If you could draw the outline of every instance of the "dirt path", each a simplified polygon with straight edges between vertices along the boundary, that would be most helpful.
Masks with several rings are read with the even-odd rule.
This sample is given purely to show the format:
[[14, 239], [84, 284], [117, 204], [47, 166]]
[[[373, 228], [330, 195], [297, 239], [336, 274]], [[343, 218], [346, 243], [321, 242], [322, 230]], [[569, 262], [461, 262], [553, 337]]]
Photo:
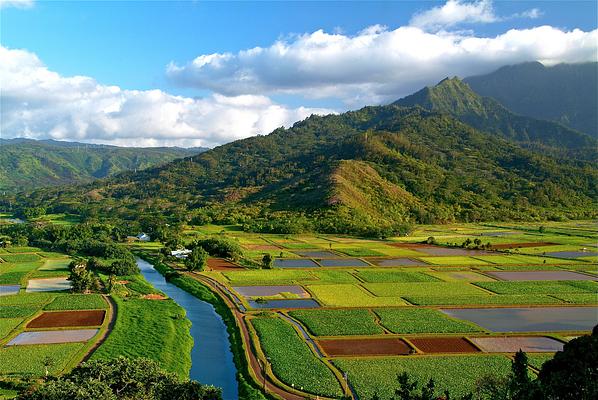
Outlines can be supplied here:
[[308, 395], [302, 396], [289, 392], [273, 383], [265, 372], [253, 349], [251, 338], [249, 331], [246, 324], [245, 315], [238, 310], [238, 309], [213, 279], [188, 273], [186, 274], [206, 285], [215, 293], [220, 296], [233, 313], [236, 323], [240, 330], [246, 355], [248, 356], [249, 365], [257, 382], [263, 387], [264, 381], [267, 392], [285, 400], [301, 400], [313, 397]]
[[81, 362], [85, 362], [89, 360], [92, 355], [99, 346], [104, 343], [110, 333], [113, 329], [116, 322], [117, 311], [116, 310], [116, 305], [112, 299], [108, 294], [103, 296], [108, 303], [109, 307], [106, 318], [108, 318], [109, 322], [107, 328], [103, 332], [100, 338], [96, 342], [88, 351], [84, 357]]

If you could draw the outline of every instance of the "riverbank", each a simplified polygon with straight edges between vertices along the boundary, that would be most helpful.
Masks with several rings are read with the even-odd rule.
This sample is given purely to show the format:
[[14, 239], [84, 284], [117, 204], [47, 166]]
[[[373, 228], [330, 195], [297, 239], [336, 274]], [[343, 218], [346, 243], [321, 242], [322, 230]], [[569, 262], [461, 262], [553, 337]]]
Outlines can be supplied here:
[[231, 310], [220, 297], [215, 294], [206, 286], [193, 278], [181, 274], [167, 265], [159, 261], [157, 257], [147, 252], [137, 251], [136, 255], [153, 265], [155, 269], [167, 279], [171, 283], [200, 300], [211, 304], [216, 312], [222, 319], [226, 327], [229, 338], [230, 349], [232, 353], [234, 363], [237, 369], [238, 397], [243, 400], [258, 400], [275, 399], [271, 396], [265, 395], [252, 383], [253, 379], [250, 374], [240, 331], [233, 314]]

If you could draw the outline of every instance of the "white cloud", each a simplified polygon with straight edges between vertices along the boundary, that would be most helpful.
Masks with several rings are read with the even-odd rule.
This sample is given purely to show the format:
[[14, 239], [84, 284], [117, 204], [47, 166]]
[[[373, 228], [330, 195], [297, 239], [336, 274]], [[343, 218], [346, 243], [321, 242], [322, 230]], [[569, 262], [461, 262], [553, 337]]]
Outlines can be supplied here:
[[34, 3], [34, 0], [0, 0], [0, 8], [5, 8], [12, 7], [24, 9], [33, 7]]
[[598, 54], [598, 30], [587, 32], [576, 29], [567, 32], [547, 25], [528, 29], [513, 29], [494, 37], [478, 37], [471, 33], [440, 32], [432, 33], [410, 25], [392, 30], [376, 25], [353, 36], [327, 33], [321, 30], [295, 37], [289, 41], [278, 41], [266, 48], [258, 47], [233, 53], [219, 53], [200, 56], [186, 65], [171, 64], [167, 66], [167, 76], [181, 86], [209, 89], [229, 96], [244, 94], [271, 94], [275, 93], [296, 94], [312, 98], [337, 97], [352, 107], [389, 101], [436, 82], [447, 76], [466, 76], [489, 72], [504, 65], [536, 60], [548, 64], [589, 61], [595, 60]]
[[178, 145], [183, 146], [212, 146], [262, 133], [266, 134], [280, 126], [287, 126], [314, 113], [329, 113], [329, 109], [289, 108], [275, 103], [265, 96], [257, 95], [244, 95], [229, 97], [219, 94], [199, 99], [171, 95], [159, 90], [140, 91], [99, 84], [93, 78], [82, 76], [64, 77], [48, 69], [34, 54], [24, 50], [9, 49], [0, 46], [0, 62], [1, 112], [0, 130], [4, 138], [13, 137], [46, 138], [134, 146]]
[[437, 29], [451, 27], [463, 23], [489, 23], [498, 21], [500, 19], [495, 14], [491, 0], [482, 0], [475, 2], [467, 2], [460, 0], [448, 0], [445, 4], [416, 14], [410, 19], [410, 25], [422, 28]]

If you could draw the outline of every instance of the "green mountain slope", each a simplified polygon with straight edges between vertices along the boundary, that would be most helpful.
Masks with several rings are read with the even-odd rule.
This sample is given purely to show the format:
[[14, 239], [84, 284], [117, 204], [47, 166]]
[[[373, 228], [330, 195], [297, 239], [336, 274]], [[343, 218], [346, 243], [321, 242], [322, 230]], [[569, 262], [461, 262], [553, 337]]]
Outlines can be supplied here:
[[559, 151], [565, 149], [577, 151], [584, 150], [588, 154], [593, 155], [597, 142], [589, 136], [554, 122], [546, 121], [518, 115], [513, 113], [492, 98], [479, 96], [465, 83], [457, 78], [447, 79], [432, 87], [427, 87], [413, 94], [395, 102], [395, 104], [405, 106], [413, 106], [418, 105], [433, 111], [447, 113], [468, 124], [480, 130], [500, 135], [507, 139], [518, 142], [529, 147], [540, 147], [543, 152], [547, 146]]
[[102, 178], [122, 171], [138, 169], [164, 164], [175, 159], [198, 153], [202, 149], [160, 148], [126, 148], [85, 144], [79, 143], [50, 141], [39, 141], [23, 139], [0, 140], [0, 191], [28, 190], [51, 185], [85, 182], [95, 178]]
[[348, 232], [379, 235], [398, 231], [404, 223], [584, 217], [596, 214], [592, 202], [596, 197], [598, 172], [590, 162], [562, 160], [530, 151], [494, 135], [481, 132], [445, 114], [425, 110], [420, 107], [407, 108], [391, 105], [365, 108], [339, 115], [313, 116], [287, 129], [278, 129], [267, 135], [240, 140], [182, 160], [176, 160], [164, 166], [120, 175], [79, 187], [40, 190], [15, 202], [21, 207], [44, 205], [51, 211], [72, 212], [83, 215], [116, 216], [127, 218], [186, 220], [192, 218], [223, 223], [243, 223], [248, 230], [290, 232], [308, 229], [329, 232]]
[[506, 107], [516, 113], [540, 119], [551, 120], [598, 138], [598, 63], [563, 64], [547, 67], [538, 62], [534, 62], [502, 67], [494, 72], [485, 75], [470, 77], [464, 80], [477, 94], [494, 98]]

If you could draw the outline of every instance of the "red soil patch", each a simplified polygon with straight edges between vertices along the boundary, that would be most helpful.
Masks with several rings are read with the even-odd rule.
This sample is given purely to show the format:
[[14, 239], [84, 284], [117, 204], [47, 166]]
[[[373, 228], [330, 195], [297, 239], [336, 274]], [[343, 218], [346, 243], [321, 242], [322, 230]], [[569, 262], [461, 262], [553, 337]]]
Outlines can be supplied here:
[[466, 353], [479, 352], [479, 349], [463, 338], [456, 337], [448, 338], [436, 337], [438, 338], [420, 338], [410, 339], [411, 343], [425, 353]]
[[319, 340], [318, 343], [323, 350], [328, 356], [379, 355], [405, 355], [410, 354], [411, 348], [403, 340], [396, 338], [390, 338], [386, 339], [343, 339]]
[[157, 294], [149, 294], [142, 296], [142, 298], [150, 300], [165, 300], [167, 297], [163, 295]]
[[243, 267], [240, 267], [232, 263], [221, 258], [209, 258], [207, 264], [208, 268], [212, 270], [218, 271], [237, 270], [238, 270]]
[[503, 249], [522, 248], [535, 247], [550, 246], [555, 245], [555, 243], [543, 242], [526, 242], [524, 243], [512, 243], [496, 244], [491, 246], [491, 248], [496, 249]]
[[27, 328], [73, 327], [94, 326], [98, 326], [102, 324], [105, 316], [105, 310], [88, 310], [84, 311], [72, 311], [50, 312], [45, 312], [27, 324]]
[[266, 245], [252, 244], [248, 244], [243, 246], [249, 250], [269, 251], [274, 250], [279, 250], [282, 248], [281, 247], [274, 245]]
[[129, 281], [127, 280], [120, 280], [115, 282], [118, 284], [125, 285], [129, 283]]

